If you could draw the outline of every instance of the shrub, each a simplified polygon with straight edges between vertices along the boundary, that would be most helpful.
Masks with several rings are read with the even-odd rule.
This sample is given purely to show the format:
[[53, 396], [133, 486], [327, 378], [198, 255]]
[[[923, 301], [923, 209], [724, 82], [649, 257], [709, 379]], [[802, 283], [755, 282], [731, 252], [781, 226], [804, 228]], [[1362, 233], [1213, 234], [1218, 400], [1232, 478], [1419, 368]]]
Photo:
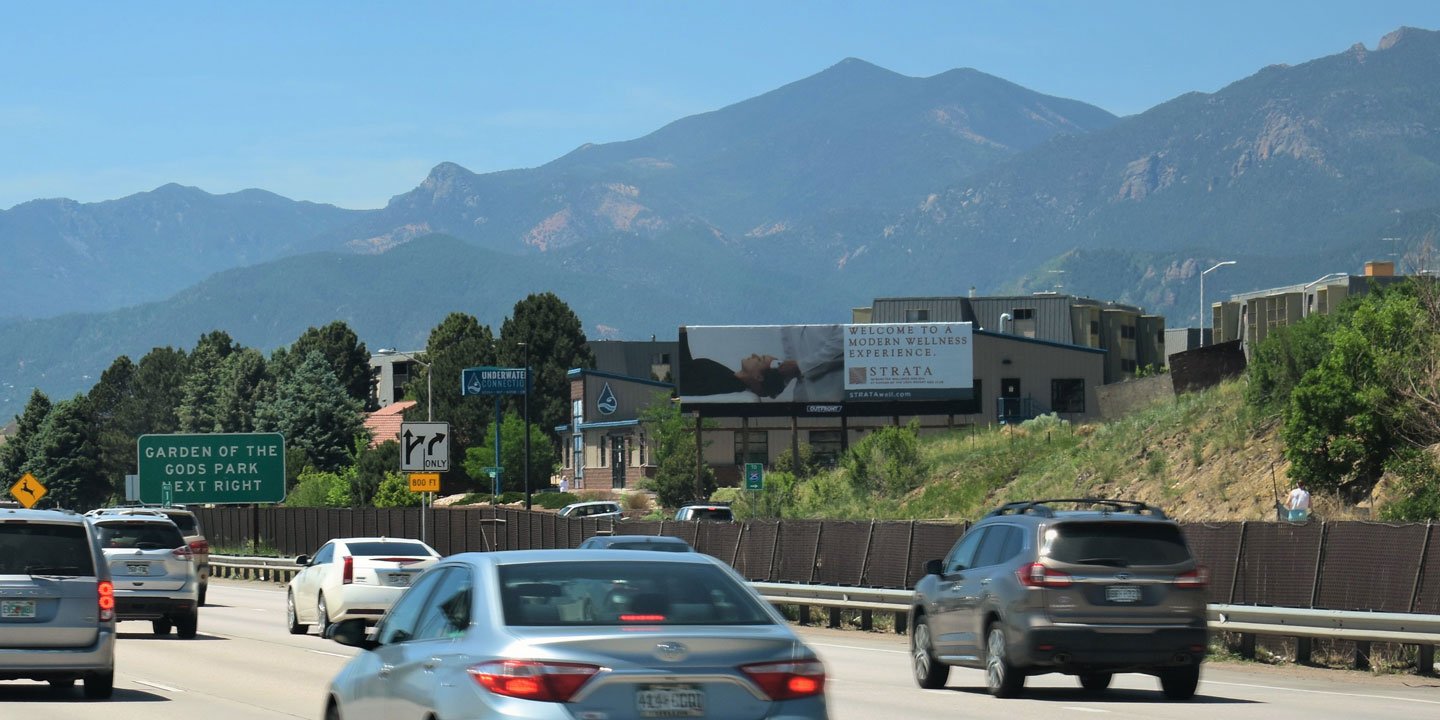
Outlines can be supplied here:
[[918, 421], [913, 419], [906, 427], [886, 427], [870, 434], [850, 448], [840, 462], [856, 492], [890, 495], [902, 495], [920, 486], [926, 477], [927, 468], [919, 450]]
[[374, 505], [378, 508], [417, 507], [421, 505], [423, 495], [410, 491], [408, 478], [403, 474], [389, 471], [381, 482], [374, 499]]
[[533, 504], [551, 510], [556, 510], [580, 501], [576, 495], [566, 492], [561, 492], [557, 493], [544, 493], [533, 495], [532, 500]]
[[1393, 461], [1390, 468], [1398, 477], [1396, 488], [1398, 499], [1385, 505], [1380, 514], [1382, 519], [1392, 521], [1422, 521], [1440, 518], [1440, 469], [1433, 458], [1424, 452], [1410, 451]]
[[349, 507], [351, 503], [351, 483], [347, 473], [339, 473], [319, 471], [311, 467], [300, 473], [296, 484], [287, 494], [285, 505], [289, 507]]
[[650, 510], [652, 502], [648, 494], [641, 492], [632, 492], [624, 495], [622, 501], [622, 506], [627, 510], [637, 511]]

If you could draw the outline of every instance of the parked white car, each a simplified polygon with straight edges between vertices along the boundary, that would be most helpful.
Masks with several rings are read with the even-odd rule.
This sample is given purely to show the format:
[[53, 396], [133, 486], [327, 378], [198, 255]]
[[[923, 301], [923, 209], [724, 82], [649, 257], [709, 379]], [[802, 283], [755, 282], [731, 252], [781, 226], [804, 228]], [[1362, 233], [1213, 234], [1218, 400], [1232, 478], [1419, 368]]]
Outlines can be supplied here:
[[416, 540], [396, 538], [369, 537], [331, 539], [312, 556], [302, 555], [295, 559], [302, 568], [290, 582], [287, 597], [287, 623], [291, 634], [305, 634], [311, 625], [317, 625], [322, 636], [333, 622], [350, 619], [362, 619], [371, 624], [376, 623], [422, 571], [440, 559], [440, 554], [428, 545]]

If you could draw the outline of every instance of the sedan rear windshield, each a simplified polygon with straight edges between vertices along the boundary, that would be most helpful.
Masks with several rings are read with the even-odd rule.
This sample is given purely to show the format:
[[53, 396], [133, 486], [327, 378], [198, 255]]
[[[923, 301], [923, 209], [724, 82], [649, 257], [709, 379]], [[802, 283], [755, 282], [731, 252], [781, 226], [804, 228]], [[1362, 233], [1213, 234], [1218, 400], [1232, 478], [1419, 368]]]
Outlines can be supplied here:
[[1047, 533], [1050, 558], [1066, 563], [1123, 567], [1150, 565], [1172, 565], [1187, 562], [1191, 556], [1178, 527], [1169, 524], [1130, 522], [1088, 522], [1084, 523], [1061, 523]]
[[432, 555], [425, 545], [419, 543], [409, 542], [371, 541], [373, 542], [347, 542], [345, 546], [351, 556], [377, 557], [388, 556], [413, 557], [431, 557]]
[[89, 539], [84, 526], [74, 523], [57, 524], [5, 522], [0, 524], [0, 575], [47, 574], [58, 574], [95, 577], [95, 567]]
[[731, 510], [727, 508], [698, 508], [691, 511], [691, 519], [697, 520], [733, 521], [733, 514]]
[[500, 566], [499, 572], [505, 622], [513, 626], [714, 625], [748, 625], [773, 624], [773, 620], [748, 591], [721, 569], [711, 565], [660, 561], [592, 561], [584, 562], [550, 562]]
[[113, 549], [121, 548], [147, 550], [178, 548], [186, 544], [178, 529], [173, 525], [154, 522], [125, 522], [108, 522], [97, 525], [97, 532], [102, 547]]

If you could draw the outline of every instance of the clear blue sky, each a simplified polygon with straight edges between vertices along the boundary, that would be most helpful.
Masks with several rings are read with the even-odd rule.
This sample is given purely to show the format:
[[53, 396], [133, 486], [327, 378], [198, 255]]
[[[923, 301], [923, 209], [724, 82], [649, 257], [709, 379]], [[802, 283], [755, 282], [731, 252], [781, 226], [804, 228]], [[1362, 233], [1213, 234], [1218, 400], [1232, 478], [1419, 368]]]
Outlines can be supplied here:
[[1119, 114], [1134, 114], [1187, 91], [1215, 91], [1270, 64], [1304, 62], [1362, 42], [1372, 50], [1382, 35], [1402, 25], [1440, 29], [1440, 1], [1385, 2], [1169, 0], [1009, 2], [665, 2], [607, 2], [56, 2], [7, 4], [0, 21], [0, 210], [34, 198], [113, 199], [175, 181], [219, 194], [256, 186], [294, 198], [361, 208], [377, 207], [418, 184], [434, 164], [450, 160], [478, 172], [540, 165], [582, 144], [636, 138], [682, 116], [713, 110], [781, 86], [853, 55], [906, 75], [925, 76], [969, 66], [1046, 93], [1087, 101]]

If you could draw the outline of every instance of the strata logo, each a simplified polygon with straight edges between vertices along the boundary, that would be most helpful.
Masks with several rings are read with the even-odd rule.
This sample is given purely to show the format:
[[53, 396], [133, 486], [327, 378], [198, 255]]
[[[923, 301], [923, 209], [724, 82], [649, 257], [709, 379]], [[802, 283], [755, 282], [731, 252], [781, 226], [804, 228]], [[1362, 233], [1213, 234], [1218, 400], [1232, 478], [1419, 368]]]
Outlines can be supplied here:
[[597, 409], [603, 415], [610, 415], [616, 412], [618, 408], [618, 401], [607, 381], [603, 386], [601, 391], [597, 399]]

